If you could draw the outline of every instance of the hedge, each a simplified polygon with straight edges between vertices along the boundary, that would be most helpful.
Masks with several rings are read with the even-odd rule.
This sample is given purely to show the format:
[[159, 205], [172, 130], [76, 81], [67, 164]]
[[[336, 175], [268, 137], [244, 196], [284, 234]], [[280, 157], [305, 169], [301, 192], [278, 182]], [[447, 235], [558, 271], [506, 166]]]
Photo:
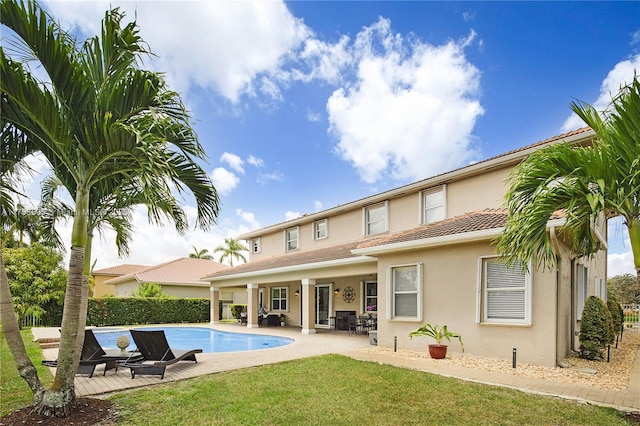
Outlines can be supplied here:
[[210, 310], [210, 299], [174, 299], [152, 298], [110, 298], [89, 298], [87, 317], [87, 326], [103, 326], [172, 323], [196, 323], [209, 322]]

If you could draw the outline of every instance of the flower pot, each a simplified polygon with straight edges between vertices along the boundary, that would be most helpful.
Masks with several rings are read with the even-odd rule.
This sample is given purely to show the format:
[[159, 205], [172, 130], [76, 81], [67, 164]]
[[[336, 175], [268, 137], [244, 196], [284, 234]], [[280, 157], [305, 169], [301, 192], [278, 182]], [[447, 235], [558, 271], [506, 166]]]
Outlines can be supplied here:
[[435, 344], [430, 344], [429, 346], [429, 350], [430, 356], [434, 359], [441, 359], [445, 358], [447, 351], [447, 345]]

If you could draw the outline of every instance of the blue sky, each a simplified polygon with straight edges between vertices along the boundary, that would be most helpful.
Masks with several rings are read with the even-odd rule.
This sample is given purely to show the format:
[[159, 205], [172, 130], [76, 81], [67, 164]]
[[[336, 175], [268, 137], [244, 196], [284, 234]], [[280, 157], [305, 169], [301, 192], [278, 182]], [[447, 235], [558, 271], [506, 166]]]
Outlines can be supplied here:
[[[148, 67], [165, 72], [172, 88], [181, 92], [209, 158], [204, 167], [211, 174], [223, 202], [217, 226], [210, 232], [194, 231], [181, 238], [168, 225], [160, 229], [145, 225], [145, 211], [138, 211], [131, 257], [118, 260], [110, 233], [93, 243], [98, 269], [121, 263], [155, 264], [188, 255], [194, 246], [212, 251], [224, 238], [341, 204], [515, 149], [581, 126], [569, 109], [570, 102], [577, 99], [604, 109], [621, 84], [632, 80], [634, 69], [640, 70], [640, 4], [633, 2], [282, 2], [91, 1], [83, 2], [48, 1], [44, 6], [81, 40], [96, 33], [108, 5], [120, 6], [130, 21], [136, 16], [142, 35], [157, 56], [144, 62]], [[609, 275], [633, 272], [628, 238], [619, 225], [611, 224]], [[185, 208], [194, 216], [193, 200], [185, 199]], [[37, 195], [37, 176], [28, 191]]]

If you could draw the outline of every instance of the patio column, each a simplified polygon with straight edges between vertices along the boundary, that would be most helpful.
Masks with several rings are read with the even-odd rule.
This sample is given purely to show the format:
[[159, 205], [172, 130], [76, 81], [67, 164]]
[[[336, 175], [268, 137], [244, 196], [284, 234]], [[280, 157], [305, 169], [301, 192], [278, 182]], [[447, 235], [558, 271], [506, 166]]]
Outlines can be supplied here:
[[259, 299], [258, 284], [247, 284], [248, 299], [247, 304], [247, 328], [255, 328], [259, 327], [258, 317]]
[[302, 327], [301, 334], [316, 334], [315, 325], [315, 283], [316, 283], [315, 279], [303, 279], [302, 281], [301, 307], [302, 311]]
[[217, 287], [210, 286], [210, 324], [216, 324], [220, 322], [219, 320], [220, 316], [219, 301], [220, 289]]

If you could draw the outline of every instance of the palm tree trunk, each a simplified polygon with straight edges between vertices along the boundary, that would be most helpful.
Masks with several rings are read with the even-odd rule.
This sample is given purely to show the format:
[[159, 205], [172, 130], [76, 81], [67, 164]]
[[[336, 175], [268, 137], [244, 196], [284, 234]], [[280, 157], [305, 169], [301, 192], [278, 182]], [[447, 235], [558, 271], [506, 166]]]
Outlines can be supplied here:
[[2, 257], [2, 247], [0, 247], [0, 319], [3, 331], [7, 340], [7, 344], [12, 353], [18, 370], [20, 375], [25, 381], [33, 392], [33, 404], [38, 404], [43, 398], [44, 388], [37, 374], [37, 371], [27, 354], [13, 307], [13, 303], [7, 276]]
[[640, 290], [640, 218], [635, 218], [628, 221], [628, 229], [633, 256], [635, 271], [636, 271], [638, 288]]
[[[67, 417], [75, 407], [76, 401], [74, 382], [75, 375], [79, 364], [84, 334], [79, 332], [85, 325], [82, 314], [83, 297], [87, 296], [88, 292], [87, 287], [88, 281], [83, 273], [85, 249], [87, 238], [87, 224], [89, 204], [89, 189], [80, 186], [76, 193], [76, 209], [72, 229], [70, 261], [61, 327], [61, 335], [58, 356], [56, 374], [51, 388], [45, 391], [42, 401], [35, 406], [35, 411], [46, 416]], [[86, 305], [85, 307], [85, 322], [86, 320]]]

